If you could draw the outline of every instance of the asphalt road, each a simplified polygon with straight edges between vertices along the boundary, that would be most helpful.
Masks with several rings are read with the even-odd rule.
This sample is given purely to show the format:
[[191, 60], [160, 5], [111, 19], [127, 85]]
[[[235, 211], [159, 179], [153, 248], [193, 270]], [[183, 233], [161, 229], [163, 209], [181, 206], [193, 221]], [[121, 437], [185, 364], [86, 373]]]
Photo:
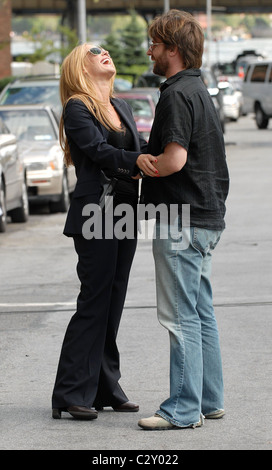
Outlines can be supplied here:
[[[266, 130], [257, 130], [252, 115], [227, 125], [225, 137], [231, 180], [231, 188], [227, 206], [226, 229], [214, 254], [213, 275], [214, 299], [221, 339], [225, 385], [225, 417], [219, 421], [207, 420], [202, 428], [153, 432], [142, 431], [137, 425], [138, 419], [152, 415], [168, 394], [169, 348], [167, 332], [157, 323], [153, 261], [151, 251], [151, 240], [140, 238], [131, 275], [126, 304], [120, 328], [118, 344], [121, 355], [122, 385], [130, 399], [139, 403], [140, 412], [125, 414], [106, 410], [100, 413], [97, 420], [89, 422], [78, 422], [67, 416], [59, 421], [51, 419], [51, 395], [61, 344], [66, 326], [74, 310], [78, 287], [76, 272], [76, 259], [71, 240], [61, 235], [66, 214], [48, 214], [45, 209], [32, 214], [27, 224], [8, 224], [7, 232], [0, 235], [0, 282], [1, 290], [0, 305], [1, 389], [0, 412], [1, 431], [0, 450], [86, 450], [91, 464], [94, 455], [122, 455], [122, 451], [135, 451], [137, 455], [166, 453], [179, 455], [179, 464], [189, 450], [272, 450], [271, 404], [272, 388], [271, 384], [272, 280], [272, 258], [271, 254], [272, 234], [272, 137], [271, 126]], [[147, 463], [140, 460], [133, 457], [134, 463], [143, 464]], [[122, 466], [121, 460], [110, 463]]]

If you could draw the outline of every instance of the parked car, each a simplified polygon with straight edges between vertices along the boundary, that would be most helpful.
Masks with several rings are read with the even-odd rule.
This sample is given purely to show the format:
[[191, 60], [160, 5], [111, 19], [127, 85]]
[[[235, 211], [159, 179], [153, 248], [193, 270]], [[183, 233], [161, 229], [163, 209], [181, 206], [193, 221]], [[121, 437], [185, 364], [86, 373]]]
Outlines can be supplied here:
[[132, 87], [132, 83], [128, 80], [118, 77], [116, 77], [114, 83], [114, 87], [115, 91], [120, 92], [130, 90]]
[[218, 114], [223, 132], [225, 132], [225, 125], [226, 119], [224, 111], [223, 97], [223, 93], [222, 92], [218, 86], [218, 83], [215, 75], [211, 69], [203, 67], [202, 69], [201, 67], [201, 77], [209, 92], [211, 96], [215, 106], [215, 108]]
[[253, 62], [260, 61], [266, 58], [265, 57], [265, 56], [258, 52], [254, 50], [246, 50], [236, 56], [235, 67], [236, 74], [240, 74], [240, 76], [244, 78], [246, 72], [249, 65]]
[[223, 94], [223, 105], [224, 113], [226, 118], [233, 121], [237, 121], [241, 115], [243, 106], [243, 96], [241, 91], [233, 84], [228, 81], [221, 81], [217, 84]]
[[257, 61], [249, 65], [243, 83], [243, 95], [244, 99], [243, 110], [244, 114], [255, 112], [256, 123], [259, 129], [264, 129], [268, 127], [269, 120], [272, 116], [272, 60], [267, 61]]
[[152, 69], [149, 69], [149, 70], [145, 72], [139, 77], [138, 78], [135, 83], [135, 87], [142, 87], [159, 88], [162, 82], [163, 82], [167, 79], [164, 77], [160, 76], [153, 73]]
[[61, 108], [61, 104], [59, 92], [59, 76], [51, 75], [33, 76], [18, 78], [6, 85], [0, 94], [0, 105], [21, 104], [45, 104], [54, 108], [56, 112], [60, 112]]
[[5, 232], [7, 225], [7, 216], [10, 216], [12, 222], [22, 223], [28, 221], [29, 210], [26, 183], [26, 175], [24, 166], [19, 156], [16, 136], [11, 134], [4, 122], [0, 118], [0, 232]]
[[132, 93], [145, 94], [146, 94], [150, 95], [153, 100], [155, 107], [157, 104], [159, 99], [160, 93], [158, 88], [150, 87], [133, 87], [131, 90]]
[[236, 56], [236, 58], [231, 62], [225, 62], [223, 63], [217, 62], [212, 65], [212, 69], [217, 77], [221, 75], [236, 77], [243, 79], [247, 69], [250, 63], [262, 60], [265, 58], [262, 54], [254, 50], [244, 50]]
[[63, 159], [63, 153], [58, 140], [58, 118], [49, 106], [41, 105], [12, 105], [8, 106], [0, 106], [0, 116], [12, 132], [17, 136], [20, 155], [23, 160], [26, 167], [28, 198], [30, 203], [34, 203], [49, 202], [49, 207], [51, 212], [66, 212], [69, 205], [69, 195], [73, 192], [76, 181], [75, 171], [73, 166], [66, 168]]
[[148, 141], [155, 114], [155, 105], [154, 100], [151, 94], [145, 92], [143, 88], [141, 93], [138, 89], [135, 93], [133, 88], [131, 91], [118, 93], [117, 96], [123, 99], [131, 106], [135, 122], [138, 130], [141, 135], [144, 139]]

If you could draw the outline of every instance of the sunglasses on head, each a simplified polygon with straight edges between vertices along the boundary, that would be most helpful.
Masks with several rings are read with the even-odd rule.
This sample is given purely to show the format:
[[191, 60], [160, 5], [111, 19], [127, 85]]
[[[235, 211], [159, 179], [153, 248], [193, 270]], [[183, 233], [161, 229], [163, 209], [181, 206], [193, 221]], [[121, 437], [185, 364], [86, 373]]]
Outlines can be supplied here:
[[95, 46], [91, 48], [90, 47], [89, 52], [94, 55], [99, 55], [104, 51], [106, 50], [104, 49], [99, 46]]

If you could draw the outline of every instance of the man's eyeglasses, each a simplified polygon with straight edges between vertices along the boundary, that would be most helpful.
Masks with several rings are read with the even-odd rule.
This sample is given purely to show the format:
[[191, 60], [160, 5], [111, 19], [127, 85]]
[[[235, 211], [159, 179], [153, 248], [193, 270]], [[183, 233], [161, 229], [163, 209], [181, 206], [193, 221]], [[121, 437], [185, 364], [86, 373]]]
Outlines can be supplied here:
[[107, 51], [99, 46], [95, 46], [91, 48], [90, 48], [88, 52], [89, 52], [94, 55], [100, 55], [103, 51], [106, 52], [107, 52]]
[[158, 43], [151, 43], [149, 46], [149, 48], [152, 52], [154, 47], [155, 46], [162, 44], [165, 44], [162, 42]]

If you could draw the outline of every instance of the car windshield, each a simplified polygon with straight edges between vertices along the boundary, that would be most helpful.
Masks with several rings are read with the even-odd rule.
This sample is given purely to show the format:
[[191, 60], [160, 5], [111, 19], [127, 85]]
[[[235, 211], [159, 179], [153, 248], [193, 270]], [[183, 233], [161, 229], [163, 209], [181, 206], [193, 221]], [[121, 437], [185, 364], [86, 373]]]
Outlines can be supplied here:
[[152, 118], [152, 109], [151, 109], [149, 101], [147, 99], [135, 98], [131, 97], [127, 97], [123, 99], [131, 106], [133, 113], [134, 116], [137, 117]]
[[53, 86], [49, 86], [44, 85], [38, 86], [33, 85], [29, 86], [25, 86], [11, 87], [7, 89], [4, 95], [1, 100], [1, 104], [38, 104], [45, 103], [54, 106], [60, 102], [59, 92], [59, 88], [58, 84]]
[[11, 133], [15, 134], [19, 140], [38, 141], [49, 141], [56, 140], [57, 137], [49, 116], [45, 110], [0, 110], [0, 116], [6, 124], [9, 129]]

